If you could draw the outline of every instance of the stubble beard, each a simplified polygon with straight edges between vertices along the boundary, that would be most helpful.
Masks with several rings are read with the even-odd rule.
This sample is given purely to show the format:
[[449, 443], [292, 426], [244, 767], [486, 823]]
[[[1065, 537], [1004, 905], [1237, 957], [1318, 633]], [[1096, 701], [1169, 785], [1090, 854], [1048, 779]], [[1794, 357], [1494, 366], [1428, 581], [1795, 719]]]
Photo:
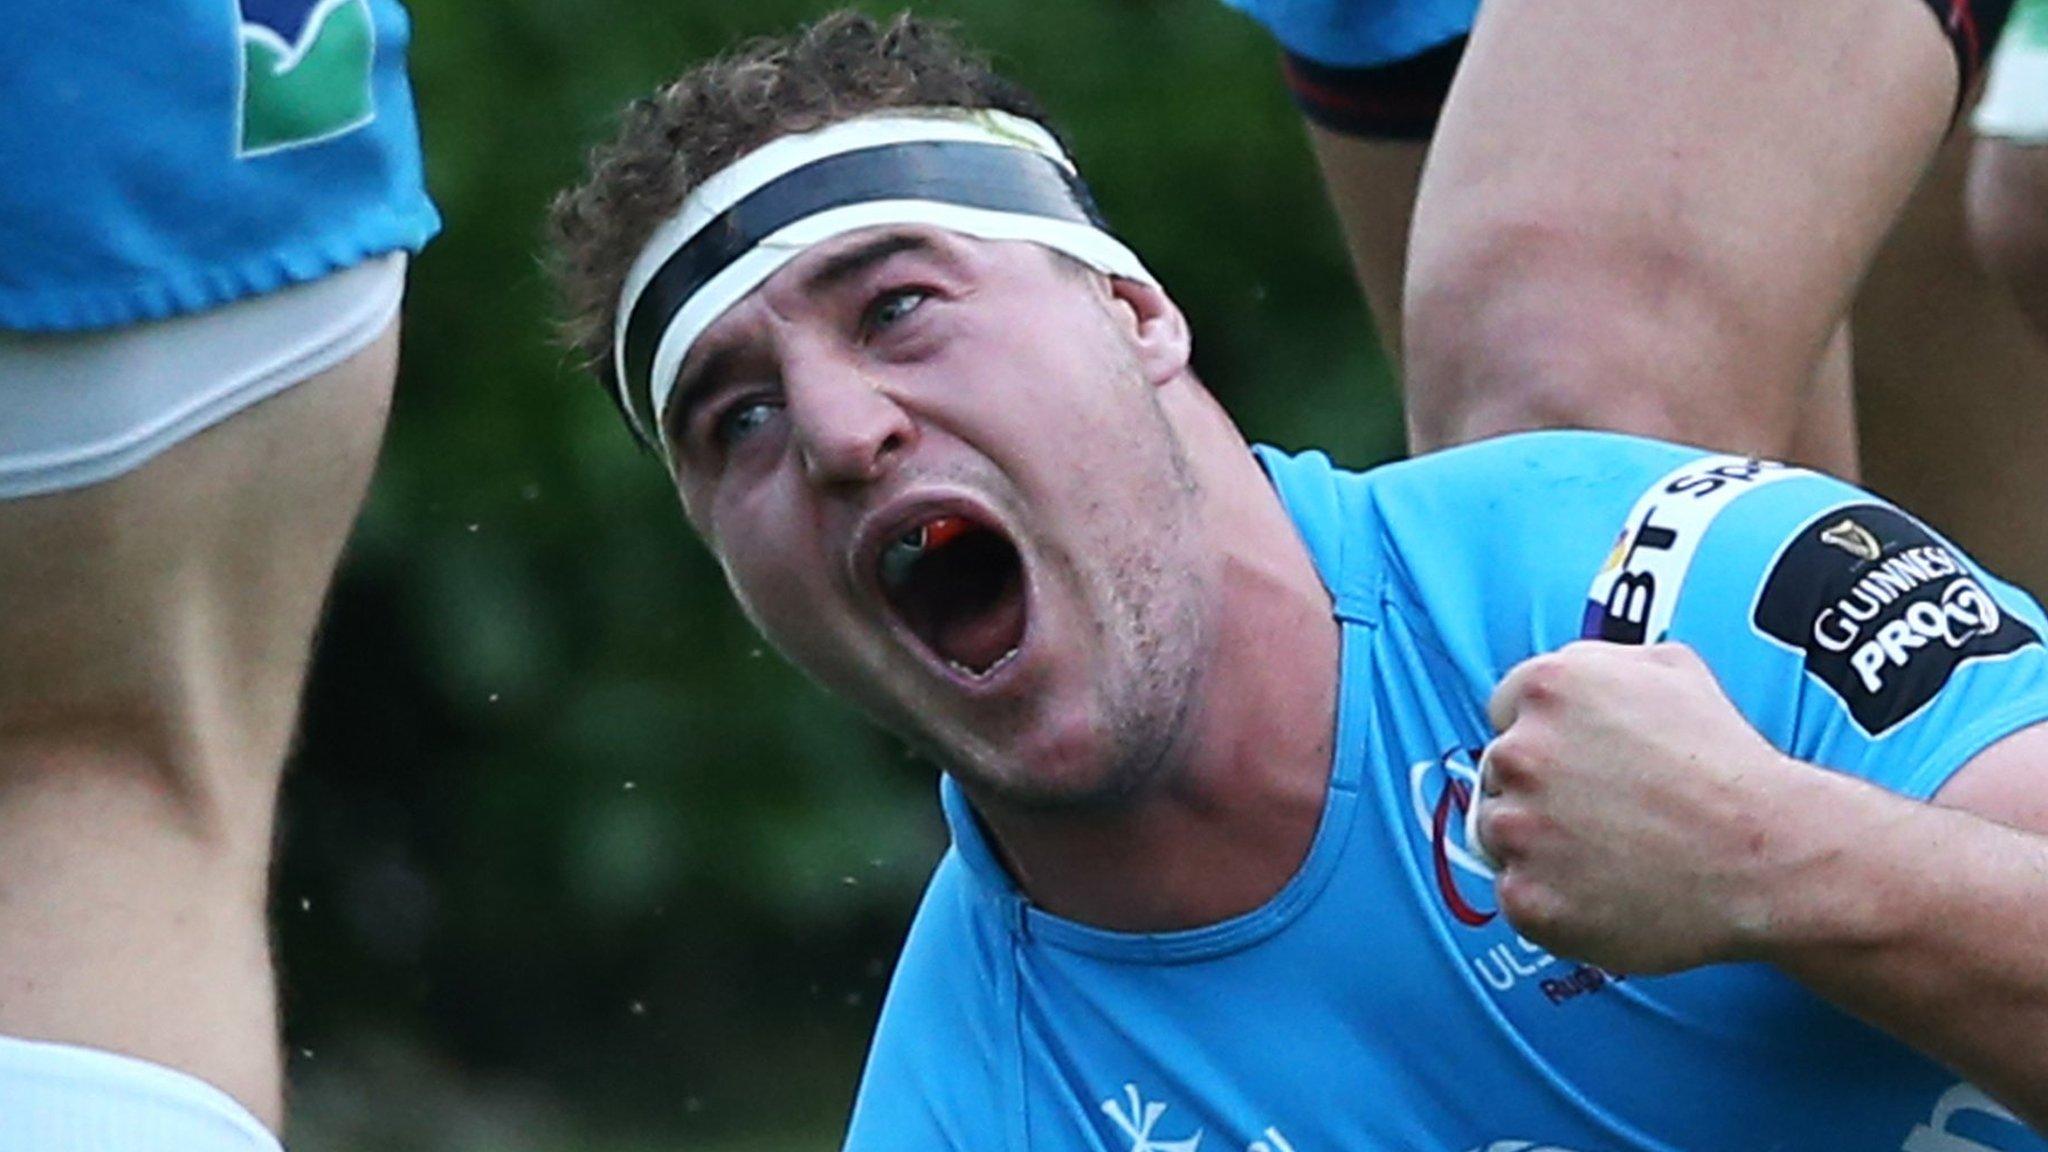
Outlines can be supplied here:
[[[1199, 486], [1188, 460], [1161, 413], [1157, 415], [1167, 450], [1167, 481], [1150, 515], [1140, 517], [1149, 526], [1142, 541], [1133, 544], [1122, 520], [1104, 526], [1104, 536], [1091, 542], [1098, 558], [1097, 594], [1082, 599], [1096, 606], [1093, 630], [1099, 665], [1092, 673], [1093, 765], [1057, 768], [1021, 763], [985, 743], [974, 749], [925, 750], [929, 756], [990, 800], [1019, 811], [1074, 814], [1108, 811], [1134, 804], [1174, 777], [1191, 755], [1190, 722], [1199, 701], [1206, 655], [1214, 630], [1209, 611], [1213, 589], [1200, 559]], [[1030, 701], [1013, 718], [1021, 728], [1037, 717]]]
[[[1110, 666], [1094, 679], [1089, 711], [1096, 736], [1086, 754], [1094, 764], [1053, 768], [1017, 761], [999, 735], [994, 741], [978, 736], [957, 742], [919, 733], [910, 740], [920, 752], [985, 798], [1013, 810], [1039, 813], [1105, 811], [1136, 803], [1188, 761], [1190, 721], [1201, 689], [1201, 653], [1209, 630], [1193, 596], [1161, 598], [1156, 583], [1143, 599], [1111, 597], [1112, 620], [1104, 631]], [[1027, 701], [1011, 717], [1019, 730], [1031, 726], [1035, 711]], [[1180, 572], [1180, 580], [1193, 581], [1190, 573]]]

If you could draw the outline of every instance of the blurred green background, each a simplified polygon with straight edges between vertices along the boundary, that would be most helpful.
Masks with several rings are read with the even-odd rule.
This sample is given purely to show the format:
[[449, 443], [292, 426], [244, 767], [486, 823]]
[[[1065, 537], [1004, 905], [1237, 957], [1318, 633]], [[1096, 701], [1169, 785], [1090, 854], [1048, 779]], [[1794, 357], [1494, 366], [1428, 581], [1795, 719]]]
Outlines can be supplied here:
[[[743, 37], [785, 31], [824, 9], [790, 0], [415, 0], [414, 77], [444, 234], [414, 266], [399, 401], [380, 474], [336, 590], [314, 674], [303, 741], [287, 781], [276, 901], [295, 1088], [290, 1141], [296, 1152], [642, 1152], [659, 1149], [765, 1152], [836, 1147], [881, 994], [923, 879], [944, 845], [930, 769], [784, 667], [730, 607], [711, 559], [689, 536], [658, 466], [635, 450], [609, 404], [551, 341], [548, 290], [538, 266], [542, 212], [623, 103]], [[1367, 464], [1398, 451], [1398, 414], [1269, 40], [1215, 0], [961, 0], [926, 5], [1040, 94], [1069, 133], [1103, 208], [1193, 317], [1199, 370], [1254, 437]]]

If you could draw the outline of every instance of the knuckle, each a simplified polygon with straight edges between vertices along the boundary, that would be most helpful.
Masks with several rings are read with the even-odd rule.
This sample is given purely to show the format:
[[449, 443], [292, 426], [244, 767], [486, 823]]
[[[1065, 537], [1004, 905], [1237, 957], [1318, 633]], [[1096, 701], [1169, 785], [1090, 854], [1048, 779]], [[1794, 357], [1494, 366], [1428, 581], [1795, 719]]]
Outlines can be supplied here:
[[1488, 781], [1503, 790], [1526, 785], [1533, 781], [1539, 772], [1540, 760], [1535, 746], [1536, 741], [1526, 730], [1518, 729], [1495, 740], [1488, 750], [1486, 771]]
[[1657, 663], [1667, 667], [1678, 668], [1689, 668], [1702, 664], [1696, 652], [1689, 646], [1681, 642], [1673, 641], [1664, 641], [1651, 646], [1647, 650], [1650, 657]]
[[1567, 660], [1563, 653], [1557, 652], [1534, 657], [1525, 667], [1521, 695], [1526, 703], [1545, 703], [1556, 701], [1563, 689], [1568, 675]]
[[1482, 819], [1474, 826], [1475, 839], [1468, 847], [1476, 857], [1498, 877], [1515, 864], [1515, 854], [1502, 844], [1500, 837], [1482, 813]]
[[1482, 804], [1472, 820], [1472, 829], [1479, 841], [1478, 847], [1495, 860], [1500, 861], [1505, 860], [1504, 843], [1498, 829], [1498, 822], [1503, 801], [1496, 798]]
[[1531, 878], [1523, 871], [1511, 868], [1498, 878], [1496, 886], [1498, 905], [1502, 913], [1518, 931], [1534, 938], [1554, 933], [1561, 925], [1563, 917], [1563, 904], [1548, 886]]
[[1534, 847], [1541, 823], [1536, 814], [1509, 800], [1495, 799], [1482, 808], [1478, 822], [1483, 841], [1497, 858], [1526, 858]]

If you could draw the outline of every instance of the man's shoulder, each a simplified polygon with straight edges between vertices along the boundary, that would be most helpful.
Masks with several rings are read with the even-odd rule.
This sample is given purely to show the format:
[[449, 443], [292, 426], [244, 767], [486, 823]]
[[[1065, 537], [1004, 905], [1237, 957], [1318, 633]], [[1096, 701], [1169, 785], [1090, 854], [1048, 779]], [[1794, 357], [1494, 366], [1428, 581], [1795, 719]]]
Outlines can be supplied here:
[[1493, 502], [1499, 495], [1520, 492], [1534, 497], [1561, 487], [1583, 491], [1624, 488], [1691, 460], [1712, 454], [1706, 449], [1620, 433], [1577, 429], [1557, 429], [1513, 433], [1439, 450], [1373, 469], [1367, 474], [1375, 484], [1393, 490], [1423, 489]]
[[977, 882], [957, 847], [948, 852], [936, 868], [911, 925], [885, 1000], [878, 1051], [885, 1042], [921, 1049], [929, 1039], [959, 1036], [980, 1026], [973, 1019], [993, 1010], [997, 974], [1008, 954], [1017, 897]]
[[1260, 459], [1327, 576], [1334, 567], [1374, 567], [1413, 577], [1475, 566], [1492, 569], [1497, 580], [1531, 572], [1522, 562], [1582, 542], [1598, 559], [1621, 526], [1631, 505], [1649, 488], [1685, 465], [1711, 456], [1704, 450], [1611, 433], [1580, 431], [1542, 431], [1498, 437], [1360, 471], [1339, 468], [1317, 451], [1291, 455], [1263, 448]]
[[1767, 461], [1618, 433], [1574, 430], [1515, 433], [1385, 465], [1358, 476], [1396, 547], [1442, 551], [1465, 539], [1494, 556], [1521, 546], [1546, 550], [1576, 535], [1588, 533], [1604, 546], [1645, 502], [1679, 503], [1709, 514], [1764, 483], [1814, 474]]
[[[1267, 467], [1317, 554], [1341, 557], [1343, 573], [1372, 572], [1376, 606], [1363, 620], [1393, 612], [1482, 680], [1495, 676], [1516, 661], [1588, 634], [1623, 639], [1610, 623], [1667, 623], [1682, 576], [1710, 533], [1722, 540], [1700, 555], [1712, 567], [1756, 567], [1752, 553], [1775, 543], [1771, 517], [1752, 514], [1782, 501], [1748, 494], [1773, 489], [1798, 491], [1791, 504], [1802, 507], [1816, 499], [1813, 487], [1854, 491], [1800, 469], [1610, 432], [1546, 431], [1500, 437], [1353, 474], [1316, 457], [1266, 458]], [[1652, 579], [1660, 585], [1652, 615], [1647, 587]]]
[[1469, 514], [1501, 509], [1518, 496], [1526, 500], [1547, 501], [1562, 489], [1577, 493], [1626, 490], [1685, 463], [1711, 454], [1708, 450], [1617, 433], [1580, 430], [1545, 430], [1504, 435], [1359, 470], [1340, 467], [1318, 450], [1292, 452], [1263, 445], [1257, 450], [1262, 464], [1292, 505], [1296, 491], [1331, 492], [1321, 499], [1341, 502], [1349, 493], [1368, 494], [1376, 501], [1425, 501], [1440, 506], [1459, 506]]
[[1005, 1122], [998, 1093], [1000, 1054], [1013, 1046], [1000, 1012], [1001, 963], [1008, 930], [996, 903], [1001, 897], [976, 883], [956, 849], [942, 859], [923, 898], [891, 982], [857, 1097], [845, 1147], [848, 1152], [895, 1148], [977, 1147]]

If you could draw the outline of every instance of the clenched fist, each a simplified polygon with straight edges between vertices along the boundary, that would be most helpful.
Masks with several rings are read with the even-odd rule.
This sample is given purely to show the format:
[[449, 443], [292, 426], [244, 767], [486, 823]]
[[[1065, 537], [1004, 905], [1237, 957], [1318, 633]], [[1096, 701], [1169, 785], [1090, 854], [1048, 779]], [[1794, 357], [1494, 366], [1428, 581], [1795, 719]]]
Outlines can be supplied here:
[[1829, 774], [1789, 758], [1767, 743], [1730, 702], [1707, 667], [1690, 649], [1673, 643], [1642, 647], [1588, 641], [1528, 660], [1510, 672], [1491, 698], [1488, 713], [1499, 734], [1481, 757], [1481, 800], [1473, 810], [1474, 840], [1495, 862], [1500, 907], [1519, 932], [1556, 953], [1622, 972], [1653, 974], [1720, 961], [1757, 958], [1772, 930], [1773, 890], [1814, 850], [1785, 823], [1825, 812], [1801, 800]]

